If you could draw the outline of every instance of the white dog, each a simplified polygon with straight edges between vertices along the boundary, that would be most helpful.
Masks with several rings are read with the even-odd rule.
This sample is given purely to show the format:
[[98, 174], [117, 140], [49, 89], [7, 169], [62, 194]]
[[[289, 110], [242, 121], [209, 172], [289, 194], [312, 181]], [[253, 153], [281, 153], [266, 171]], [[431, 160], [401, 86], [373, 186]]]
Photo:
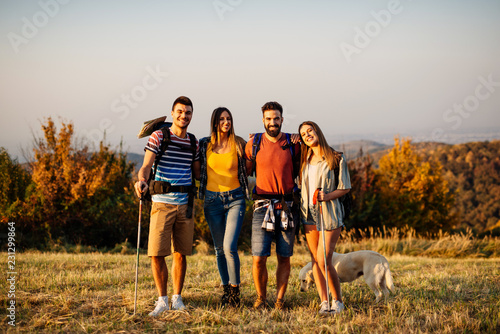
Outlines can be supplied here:
[[[362, 250], [344, 254], [333, 253], [332, 260], [333, 265], [337, 272], [341, 283], [346, 282], [351, 282], [364, 275], [365, 281], [375, 294], [376, 298], [376, 302], [379, 302], [383, 295], [386, 299], [389, 293], [388, 289], [393, 291], [394, 287], [392, 278], [387, 259], [377, 252], [366, 250]], [[299, 277], [301, 286], [300, 291], [307, 291], [315, 281], [312, 272], [312, 262], [310, 262], [300, 270]]]

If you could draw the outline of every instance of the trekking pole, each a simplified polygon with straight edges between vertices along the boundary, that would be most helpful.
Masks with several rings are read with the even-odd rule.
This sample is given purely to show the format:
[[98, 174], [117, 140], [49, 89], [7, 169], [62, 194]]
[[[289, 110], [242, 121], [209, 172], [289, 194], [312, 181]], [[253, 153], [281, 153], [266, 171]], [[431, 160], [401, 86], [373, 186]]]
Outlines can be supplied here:
[[139, 254], [140, 248], [139, 250], [140, 242], [141, 224], [142, 208], [143, 196], [141, 192], [141, 194], [139, 208], [138, 230], [137, 247], [137, 259], [136, 263], [135, 282], [135, 289], [134, 310], [134, 315], [136, 314], [137, 304], [138, 284], [138, 278], [139, 258]]
[[321, 225], [322, 237], [324, 254], [325, 268], [325, 279], [327, 294], [327, 301], [328, 309], [329, 313], [331, 311], [330, 300], [329, 282], [328, 279], [327, 258], [326, 249], [325, 228], [323, 219], [322, 214], [322, 208], [321, 204], [317, 198], [318, 193], [321, 189], [322, 188], [318, 188], [315, 193], [314, 196], [313, 200], [313, 204], [315, 204], [314, 201], [316, 200], [318, 204], [319, 208], [320, 224]]

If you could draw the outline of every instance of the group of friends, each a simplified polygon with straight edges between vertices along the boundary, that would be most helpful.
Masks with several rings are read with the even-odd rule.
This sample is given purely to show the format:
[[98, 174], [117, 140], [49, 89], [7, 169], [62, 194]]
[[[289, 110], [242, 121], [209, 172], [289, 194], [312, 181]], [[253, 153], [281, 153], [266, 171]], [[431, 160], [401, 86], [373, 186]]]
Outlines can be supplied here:
[[[200, 180], [198, 197], [204, 200], [204, 214], [212, 235], [223, 292], [220, 303], [224, 306], [238, 307], [240, 303], [240, 262], [237, 245], [245, 213], [245, 200], [253, 200], [253, 210], [251, 244], [253, 260], [252, 271], [257, 297], [253, 305], [255, 309], [267, 308], [268, 258], [271, 254], [271, 244], [275, 242], [277, 261], [276, 278], [277, 294], [274, 308], [283, 309], [290, 272], [290, 259], [293, 254], [295, 231], [303, 224], [308, 247], [311, 253], [314, 277], [321, 302], [319, 314], [341, 313], [344, 308], [338, 276], [331, 259], [343, 225], [344, 211], [339, 199], [351, 189], [346, 159], [343, 155], [330, 147], [318, 125], [311, 121], [301, 123], [296, 134], [282, 133], [281, 128], [283, 121], [283, 108], [278, 102], [268, 102], [261, 108], [265, 133], [250, 135], [248, 142], [235, 134], [233, 116], [227, 108], [219, 107], [212, 112], [209, 136], [198, 141], [187, 130], [193, 115], [193, 103], [188, 97], [182, 96], [174, 101], [171, 112], [172, 124], [169, 129], [156, 131], [151, 134], [145, 148], [144, 160], [134, 189], [140, 198], [152, 185], [148, 180], [157, 156], [161, 154], [153, 181], [157, 191], [153, 192], [148, 245], [148, 255], [151, 259], [153, 276], [159, 297], [150, 316], [158, 316], [169, 309], [178, 310], [186, 309], [181, 296], [187, 268], [186, 256], [192, 254], [194, 220], [192, 212], [193, 179]], [[172, 276], [173, 292], [170, 305], [167, 294], [168, 272], [165, 257], [172, 255]], [[256, 187], [250, 191], [247, 177], [254, 172], [256, 176]], [[170, 140], [165, 152], [161, 153], [166, 130]], [[332, 296], [331, 306], [327, 290], [327, 280]]]

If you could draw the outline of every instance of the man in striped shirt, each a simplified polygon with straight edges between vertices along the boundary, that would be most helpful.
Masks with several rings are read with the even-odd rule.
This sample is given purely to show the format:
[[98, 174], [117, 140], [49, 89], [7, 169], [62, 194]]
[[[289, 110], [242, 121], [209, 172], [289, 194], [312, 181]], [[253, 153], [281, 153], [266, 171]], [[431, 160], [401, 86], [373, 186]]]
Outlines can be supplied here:
[[[186, 270], [186, 255], [191, 255], [193, 242], [194, 224], [193, 215], [188, 214], [188, 192], [169, 192], [153, 195], [148, 246], [148, 254], [151, 258], [153, 275], [155, 283], [159, 296], [155, 309], [148, 315], [157, 316], [169, 309], [167, 292], [168, 274], [165, 258], [173, 252], [172, 270], [173, 284], [172, 309], [177, 310], [185, 309], [181, 296]], [[170, 129], [166, 129], [170, 134], [170, 142], [159, 162], [155, 176], [155, 180], [165, 184], [169, 183], [175, 191], [193, 186], [192, 181], [193, 176], [199, 180], [200, 168], [198, 142], [193, 135], [186, 132], [192, 118], [193, 106], [191, 101], [188, 97], [181, 96], [174, 101], [171, 113], [173, 121]], [[134, 185], [138, 197], [149, 188], [147, 182], [156, 157], [160, 152], [164, 134], [160, 129], [151, 134], [145, 149], [145, 155], [143, 164], [138, 174], [139, 181]], [[191, 136], [196, 142], [196, 153], [191, 150]]]

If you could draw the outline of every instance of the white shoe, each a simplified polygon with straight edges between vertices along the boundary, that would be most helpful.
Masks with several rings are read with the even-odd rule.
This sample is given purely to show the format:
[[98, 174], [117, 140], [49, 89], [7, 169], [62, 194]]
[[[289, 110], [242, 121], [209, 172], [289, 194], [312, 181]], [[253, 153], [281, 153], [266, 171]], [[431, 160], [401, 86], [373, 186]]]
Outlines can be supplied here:
[[160, 299], [155, 302], [156, 307], [155, 308], [152, 312], [149, 313], [149, 316], [153, 317], [157, 317], [158, 316], [165, 311], [169, 310], [169, 308], [168, 304], [165, 303], [164, 300]]
[[337, 300], [332, 300], [332, 313], [333, 311], [336, 315], [337, 314], [341, 313], [344, 309], [344, 304], [341, 302]]
[[328, 301], [323, 301], [320, 306], [319, 314], [323, 315], [327, 315], [330, 314], [330, 310], [328, 308]]
[[186, 310], [186, 306], [183, 304], [182, 297], [179, 295], [176, 295], [172, 296], [172, 310]]

